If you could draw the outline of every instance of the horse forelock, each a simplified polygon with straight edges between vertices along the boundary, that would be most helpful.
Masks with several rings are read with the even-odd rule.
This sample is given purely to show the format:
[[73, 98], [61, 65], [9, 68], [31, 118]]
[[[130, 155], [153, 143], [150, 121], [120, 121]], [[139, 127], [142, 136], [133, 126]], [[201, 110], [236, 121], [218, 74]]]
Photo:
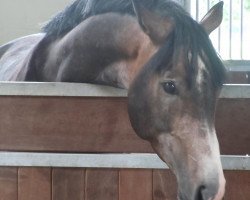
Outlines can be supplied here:
[[206, 72], [210, 78], [212, 83], [215, 87], [219, 87], [223, 84], [225, 77], [225, 68], [220, 58], [216, 52], [207, 34], [203, 28], [195, 21], [191, 17], [186, 15], [186, 13], [177, 13], [177, 15], [173, 15], [174, 23], [174, 28], [168, 36], [166, 40], [157, 53], [153, 56], [151, 60], [148, 64], [148, 67], [153, 67], [157, 72], [165, 71], [171, 68], [176, 66], [182, 61], [186, 71], [187, 77], [187, 83], [190, 87], [195, 86], [199, 83], [207, 80], [200, 80], [206, 77], [202, 75]]

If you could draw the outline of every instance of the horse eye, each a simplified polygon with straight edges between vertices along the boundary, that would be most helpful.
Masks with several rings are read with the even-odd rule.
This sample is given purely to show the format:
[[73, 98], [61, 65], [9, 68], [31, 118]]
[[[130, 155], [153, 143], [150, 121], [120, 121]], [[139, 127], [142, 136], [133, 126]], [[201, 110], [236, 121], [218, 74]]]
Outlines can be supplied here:
[[173, 95], [176, 94], [176, 86], [174, 82], [172, 81], [168, 81], [163, 83], [162, 82], [163, 88], [166, 93], [173, 94]]

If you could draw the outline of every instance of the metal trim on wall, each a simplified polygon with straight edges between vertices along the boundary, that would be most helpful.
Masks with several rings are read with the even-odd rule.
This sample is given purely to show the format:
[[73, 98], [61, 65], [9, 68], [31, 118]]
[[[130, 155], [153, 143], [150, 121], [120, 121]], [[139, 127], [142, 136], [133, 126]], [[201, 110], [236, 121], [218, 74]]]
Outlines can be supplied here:
[[0, 82], [0, 96], [43, 96], [76, 97], [127, 97], [127, 91], [123, 89], [118, 89], [118, 88], [100, 85], [81, 83], [74, 83], [54, 82]]
[[222, 89], [220, 94], [220, 98], [225, 98], [242, 99], [246, 99], [250, 98], [250, 85], [248, 84], [225, 84]]
[[[80, 83], [51, 83], [19, 82], [0, 82], [0, 96], [45, 96], [68, 97], [127, 97], [127, 90], [106, 86], [90, 84]], [[250, 98], [250, 85], [245, 84], [225, 84], [222, 89], [221, 93], [220, 98]]]
[[[72, 168], [70, 167], [83, 168], [127, 168], [150, 169], [168, 169], [167, 165], [155, 154], [95, 154], [81, 154], [47, 153], [36, 153], [14, 152], [0, 152], [0, 166], [17, 167], [65, 167]], [[222, 164], [224, 170], [250, 170], [250, 156], [221, 156]]]

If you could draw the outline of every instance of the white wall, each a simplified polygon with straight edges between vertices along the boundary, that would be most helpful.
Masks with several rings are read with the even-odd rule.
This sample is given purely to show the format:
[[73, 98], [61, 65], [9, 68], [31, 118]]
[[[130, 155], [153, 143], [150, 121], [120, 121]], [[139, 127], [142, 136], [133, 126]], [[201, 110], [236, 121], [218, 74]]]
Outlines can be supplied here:
[[30, 34], [39, 32], [41, 26], [45, 22], [52, 16], [65, 7], [72, 0], [0, 0], [0, 45], [5, 43], [16, 38]]

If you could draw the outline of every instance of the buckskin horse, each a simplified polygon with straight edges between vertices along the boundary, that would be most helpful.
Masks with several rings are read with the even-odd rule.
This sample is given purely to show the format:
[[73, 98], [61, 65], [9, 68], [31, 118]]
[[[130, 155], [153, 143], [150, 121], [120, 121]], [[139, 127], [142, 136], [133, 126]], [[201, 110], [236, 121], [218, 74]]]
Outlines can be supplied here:
[[0, 47], [0, 81], [22, 81], [79, 82], [101, 84], [128, 89], [128, 110], [131, 123], [136, 133], [142, 138], [149, 141], [157, 154], [165, 161], [177, 177], [178, 187], [178, 200], [221, 200], [224, 194], [225, 182], [220, 157], [220, 153], [214, 123], [214, 117], [217, 98], [224, 79], [224, 66], [214, 49], [208, 36], [211, 32], [219, 26], [222, 20], [223, 1], [216, 4], [198, 24], [176, 3], [166, 0], [76, 0], [53, 18], [44, 26], [41, 33], [17, 39]]

